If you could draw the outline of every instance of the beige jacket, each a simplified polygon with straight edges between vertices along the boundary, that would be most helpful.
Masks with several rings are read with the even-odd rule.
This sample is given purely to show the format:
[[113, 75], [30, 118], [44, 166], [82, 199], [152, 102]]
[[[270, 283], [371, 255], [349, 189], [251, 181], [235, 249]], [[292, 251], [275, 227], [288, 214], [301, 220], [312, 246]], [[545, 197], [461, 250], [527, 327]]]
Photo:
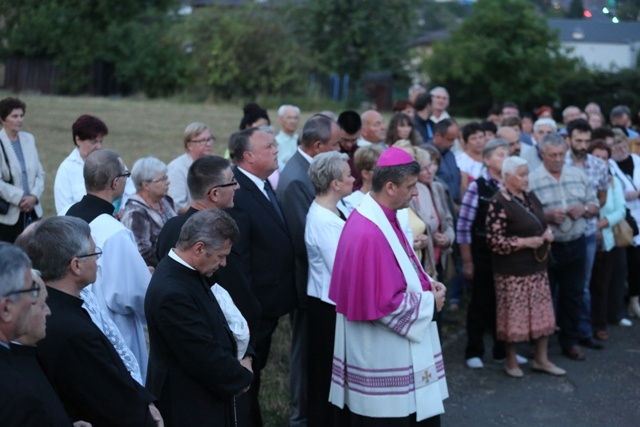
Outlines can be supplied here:
[[[0, 197], [9, 202], [11, 205], [6, 215], [0, 215], [0, 224], [13, 225], [17, 223], [20, 211], [18, 205], [23, 196], [22, 177], [22, 173], [19, 161], [14, 151], [10, 140], [4, 128], [0, 132], [0, 140], [8, 157], [8, 162], [11, 169], [10, 173], [5, 157], [0, 149], [0, 174], [2, 179], [0, 181]], [[34, 210], [38, 217], [42, 217], [42, 207], [40, 201], [44, 188], [45, 173], [39, 159], [33, 135], [29, 133], [20, 131], [18, 134], [25, 162], [30, 194], [36, 196], [39, 202], [35, 205]], [[13, 184], [9, 184], [10, 175], [13, 179]]]

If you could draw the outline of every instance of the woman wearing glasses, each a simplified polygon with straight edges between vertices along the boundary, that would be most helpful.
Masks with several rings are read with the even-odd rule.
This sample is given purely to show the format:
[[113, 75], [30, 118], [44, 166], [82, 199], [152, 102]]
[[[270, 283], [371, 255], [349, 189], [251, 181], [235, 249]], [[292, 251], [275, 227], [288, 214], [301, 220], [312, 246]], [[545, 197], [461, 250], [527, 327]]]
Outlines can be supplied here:
[[131, 178], [138, 192], [129, 198], [123, 210], [120, 221], [133, 232], [139, 251], [148, 266], [155, 267], [159, 261], [156, 255], [156, 245], [160, 231], [167, 220], [177, 215], [173, 207], [173, 203], [167, 196], [170, 182], [167, 173], [167, 166], [161, 161], [153, 157], [145, 157], [136, 161], [131, 172]]
[[42, 208], [40, 202], [40, 198], [44, 189], [44, 172], [38, 156], [33, 135], [22, 130], [23, 123], [26, 107], [24, 103], [16, 98], [5, 98], [0, 103], [0, 121], [3, 127], [0, 131], [0, 199], [4, 202], [0, 217], [0, 240], [12, 243], [19, 234], [33, 221], [42, 216]]
[[169, 163], [167, 175], [171, 184], [169, 187], [168, 194], [173, 201], [176, 210], [180, 215], [188, 210], [191, 200], [187, 184], [187, 173], [192, 163], [199, 158], [213, 154], [213, 146], [215, 142], [211, 129], [208, 125], [200, 122], [193, 122], [185, 128], [183, 141], [186, 152]]

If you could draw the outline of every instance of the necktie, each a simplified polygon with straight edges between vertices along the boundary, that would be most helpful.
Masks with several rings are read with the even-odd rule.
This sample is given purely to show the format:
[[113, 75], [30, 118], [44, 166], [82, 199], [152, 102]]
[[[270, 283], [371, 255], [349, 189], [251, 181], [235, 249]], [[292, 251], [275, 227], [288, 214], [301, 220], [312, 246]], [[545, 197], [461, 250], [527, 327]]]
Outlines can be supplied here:
[[274, 191], [269, 182], [270, 181], [265, 181], [265, 191], [267, 192], [268, 198], [283, 223], [285, 222], [283, 214], [277, 201], [277, 199]]

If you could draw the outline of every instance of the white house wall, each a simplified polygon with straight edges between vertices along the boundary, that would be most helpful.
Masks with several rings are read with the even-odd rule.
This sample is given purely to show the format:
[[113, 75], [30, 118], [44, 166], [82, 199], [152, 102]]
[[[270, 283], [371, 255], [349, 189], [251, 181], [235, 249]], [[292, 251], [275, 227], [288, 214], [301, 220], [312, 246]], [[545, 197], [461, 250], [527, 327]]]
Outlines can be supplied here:
[[604, 70], [626, 68], [634, 67], [636, 65], [637, 51], [637, 46], [628, 44], [588, 43], [562, 42], [562, 46], [574, 48], [570, 56], [582, 58], [590, 68]]

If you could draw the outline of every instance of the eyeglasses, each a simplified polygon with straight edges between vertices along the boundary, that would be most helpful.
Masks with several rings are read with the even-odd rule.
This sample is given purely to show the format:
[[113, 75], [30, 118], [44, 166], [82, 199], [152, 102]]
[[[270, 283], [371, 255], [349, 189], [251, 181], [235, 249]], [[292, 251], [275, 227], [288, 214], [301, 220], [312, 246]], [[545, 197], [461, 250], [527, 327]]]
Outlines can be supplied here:
[[14, 291], [8, 293], [3, 296], [4, 297], [8, 297], [12, 295], [17, 295], [25, 293], [29, 293], [30, 296], [34, 299], [38, 298], [41, 289], [40, 285], [36, 282], [32, 280], [32, 286], [31, 288]]
[[170, 178], [167, 175], [163, 176], [163, 177], [151, 180], [147, 180], [147, 182], [157, 183], [158, 182], [164, 182], [168, 180]]
[[230, 187], [239, 185], [238, 184], [238, 182], [234, 179], [233, 181], [225, 184], [216, 185], [211, 188], [207, 193], [208, 196], [214, 189], [219, 188]]
[[100, 258], [103, 253], [102, 249], [98, 247], [96, 247], [95, 250], [96, 252], [89, 254], [81, 255], [77, 255], [76, 258], [85, 258], [89, 257], [96, 256], [96, 260]]
[[131, 176], [131, 172], [129, 171], [124, 171], [126, 172], [116, 175], [116, 178], [123, 177], [129, 178]]
[[198, 144], [206, 144], [211, 143], [211, 144], [215, 142], [215, 138], [213, 137], [209, 137], [207, 138], [196, 140], [190, 140], [190, 142]]

